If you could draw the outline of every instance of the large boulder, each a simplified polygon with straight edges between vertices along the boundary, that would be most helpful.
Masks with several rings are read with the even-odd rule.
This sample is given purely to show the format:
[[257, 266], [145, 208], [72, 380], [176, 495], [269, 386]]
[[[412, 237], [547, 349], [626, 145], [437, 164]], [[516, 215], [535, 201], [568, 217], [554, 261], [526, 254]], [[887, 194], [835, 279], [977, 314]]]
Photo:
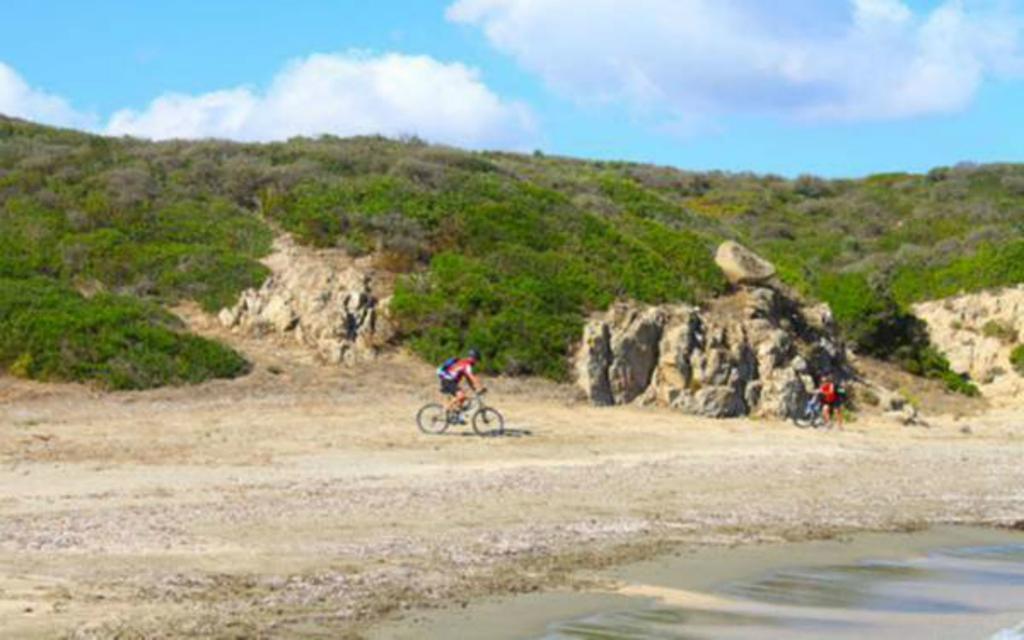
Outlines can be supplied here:
[[742, 287], [735, 294], [715, 301], [707, 310], [684, 305], [645, 306], [622, 302], [587, 323], [582, 344], [576, 355], [576, 370], [580, 386], [595, 405], [641, 403], [673, 408], [685, 413], [713, 417], [732, 417], [751, 414], [789, 418], [803, 408], [816, 380], [826, 373], [846, 376], [845, 351], [834, 330], [825, 326], [820, 317], [807, 318], [797, 303], [771, 288]]
[[773, 265], [748, 249], [733, 241], [726, 241], [719, 246], [715, 256], [715, 261], [730, 282], [735, 285], [751, 285], [762, 284], [774, 277], [776, 271]]

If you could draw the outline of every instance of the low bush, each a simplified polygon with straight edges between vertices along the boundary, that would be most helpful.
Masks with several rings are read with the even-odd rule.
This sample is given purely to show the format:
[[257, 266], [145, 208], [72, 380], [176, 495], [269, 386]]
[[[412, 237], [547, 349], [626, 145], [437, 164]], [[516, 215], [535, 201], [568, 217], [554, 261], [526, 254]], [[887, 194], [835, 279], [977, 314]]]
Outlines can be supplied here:
[[30, 196], [10, 198], [0, 210], [0, 276], [13, 277], [48, 276], [70, 283], [81, 281], [98, 282], [109, 290], [154, 298], [164, 303], [194, 298], [209, 312], [234, 303], [241, 290], [261, 284], [268, 272], [257, 259], [269, 251], [272, 235], [268, 227], [253, 216], [224, 201], [181, 201], [149, 211], [114, 215], [108, 211], [94, 216], [90, 222], [76, 222], [76, 216], [46, 207]]
[[1024, 345], [1020, 345], [1011, 352], [1010, 358], [1010, 362], [1014, 369], [1019, 375], [1024, 376]]
[[1017, 330], [1005, 322], [997, 320], [988, 320], [982, 327], [981, 332], [983, 336], [993, 338], [1005, 344], [1011, 345], [1017, 343], [1019, 336]]
[[953, 371], [947, 358], [931, 344], [913, 351], [908, 351], [907, 356], [900, 361], [908, 372], [919, 376], [941, 380], [949, 390], [970, 397], [976, 397], [980, 395], [978, 387], [964, 374], [960, 374]]
[[960, 293], [1013, 285], [1024, 282], [1024, 239], [1001, 245], [985, 244], [972, 254], [954, 258], [946, 263], [933, 266], [914, 264], [898, 269], [893, 278], [892, 290], [899, 300], [909, 302], [946, 297]]
[[246, 373], [250, 367], [239, 354], [219, 344], [185, 333], [174, 317], [154, 306], [131, 298], [102, 294], [87, 299], [76, 292], [46, 279], [20, 279], [0, 278], [0, 366], [15, 375], [43, 381], [94, 381], [107, 388], [127, 390], [143, 389], [172, 384], [191, 384], [214, 378], [232, 378]]

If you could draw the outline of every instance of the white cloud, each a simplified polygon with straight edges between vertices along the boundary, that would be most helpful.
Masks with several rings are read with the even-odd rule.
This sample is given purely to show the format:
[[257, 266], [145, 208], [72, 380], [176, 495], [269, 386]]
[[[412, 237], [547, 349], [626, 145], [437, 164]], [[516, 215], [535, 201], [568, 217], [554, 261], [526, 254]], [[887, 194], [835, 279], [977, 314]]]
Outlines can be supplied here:
[[158, 139], [216, 137], [257, 141], [282, 139], [297, 135], [354, 134], [417, 135], [429, 140], [472, 147], [525, 147], [533, 136], [534, 126], [532, 114], [524, 104], [503, 100], [482, 82], [477, 71], [458, 63], [442, 63], [430, 57], [390, 54], [375, 57], [357, 53], [331, 55], [317, 54], [288, 64], [264, 91], [243, 87], [196, 95], [169, 94], [158, 98], [142, 111], [123, 110], [114, 114], [105, 130], [109, 133]]
[[96, 121], [92, 116], [77, 112], [62, 98], [32, 87], [10, 66], [0, 62], [0, 113], [11, 116], [48, 124], [73, 127], [88, 127]]
[[455, 0], [446, 13], [451, 21], [480, 27], [494, 46], [543, 78], [552, 88], [579, 101], [625, 103], [638, 112], [672, 121], [690, 121], [731, 113], [768, 114], [795, 118], [840, 121], [902, 118], [959, 111], [969, 104], [987, 78], [1024, 74], [1024, 17], [1010, 0], [947, 0], [929, 12], [915, 12], [903, 0], [852, 0], [829, 2], [815, 0], [490, 0]]
[[218, 91], [196, 96], [181, 94], [167, 94], [157, 98], [142, 112], [127, 109], [115, 112], [106, 128], [107, 132], [114, 135], [126, 135], [156, 139], [219, 137], [233, 139], [253, 139], [257, 138], [274, 139], [269, 131], [265, 137], [253, 130], [252, 121], [257, 115], [261, 100], [248, 89], [240, 88], [231, 90]]

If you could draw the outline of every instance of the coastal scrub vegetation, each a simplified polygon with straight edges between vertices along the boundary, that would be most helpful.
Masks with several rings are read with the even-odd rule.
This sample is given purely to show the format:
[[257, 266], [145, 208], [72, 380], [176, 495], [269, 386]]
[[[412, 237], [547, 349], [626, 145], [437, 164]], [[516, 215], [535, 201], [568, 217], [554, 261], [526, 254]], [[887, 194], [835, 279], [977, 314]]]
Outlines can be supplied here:
[[[473, 344], [483, 351], [490, 371], [567, 378], [567, 354], [587, 314], [623, 297], [646, 302], [701, 302], [726, 290], [726, 282], [712, 260], [714, 247], [725, 238], [738, 240], [775, 262], [784, 281], [809, 298], [828, 301], [846, 337], [857, 351], [898, 362], [914, 373], [941, 378], [962, 391], [969, 386], [930, 345], [924, 325], [910, 312], [911, 303], [958, 292], [1024, 281], [1024, 167], [1011, 165], [961, 166], [938, 169], [925, 175], [885, 174], [852, 181], [687, 171], [631, 163], [576, 160], [549, 156], [463, 151], [408, 139], [322, 137], [259, 145], [211, 141], [157, 143], [100, 137], [0, 118], [0, 298], [18, 299], [13, 288], [50, 286], [49, 304], [147, 308], [193, 299], [210, 311], [231, 303], [241, 291], [262, 281], [267, 272], [258, 260], [269, 251], [274, 229], [286, 230], [310, 246], [343, 248], [352, 255], [374, 254], [379, 262], [400, 273], [393, 304], [401, 340], [432, 361]], [[82, 353], [80, 372], [13, 364], [21, 354], [0, 363], [31, 377], [96, 380], [120, 387], [98, 353]], [[133, 386], [153, 386], [239, 373], [242, 367], [156, 367]], [[186, 339], [180, 329], [141, 311], [121, 318], [123, 327], [156, 328]], [[215, 356], [200, 349], [182, 349], [174, 362]], [[64, 323], [67, 336], [86, 329], [55, 313], [49, 322]], [[158, 341], [139, 340], [134, 348], [147, 354]], [[27, 314], [46, 314], [37, 304]]]
[[249, 370], [246, 361], [235, 352], [219, 344], [181, 332], [180, 322], [169, 313], [151, 304], [134, 298], [102, 293], [88, 299], [49, 278], [9, 279], [0, 277], [0, 365], [15, 375], [38, 380], [97, 381], [112, 389], [134, 390], [169, 384], [195, 383], [214, 377], [234, 377]]

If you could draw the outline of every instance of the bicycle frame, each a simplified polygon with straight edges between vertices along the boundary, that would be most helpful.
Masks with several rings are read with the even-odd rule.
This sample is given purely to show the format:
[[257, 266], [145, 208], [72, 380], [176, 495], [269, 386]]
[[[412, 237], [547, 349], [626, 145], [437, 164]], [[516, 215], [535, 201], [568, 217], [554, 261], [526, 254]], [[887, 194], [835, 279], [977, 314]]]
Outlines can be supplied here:
[[824, 404], [819, 397], [815, 396], [810, 399], [807, 404], [805, 409], [806, 415], [810, 418], [823, 417], [823, 410]]
[[483, 401], [483, 394], [474, 392], [473, 394], [469, 395], [467, 401], [458, 412], [458, 415], [463, 416], [473, 415], [471, 414], [482, 409], [486, 406]]

